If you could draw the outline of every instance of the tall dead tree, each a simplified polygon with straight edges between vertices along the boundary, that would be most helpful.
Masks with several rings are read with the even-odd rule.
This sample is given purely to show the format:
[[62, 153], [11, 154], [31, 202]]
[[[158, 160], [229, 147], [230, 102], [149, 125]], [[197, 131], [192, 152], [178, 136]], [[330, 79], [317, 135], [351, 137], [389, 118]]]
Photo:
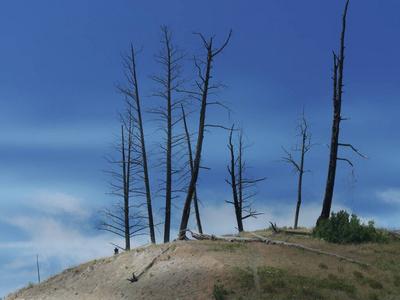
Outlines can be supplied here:
[[231, 160], [229, 165], [227, 166], [228, 172], [230, 176], [230, 180], [224, 180], [230, 185], [232, 189], [233, 200], [231, 201], [226, 200], [226, 202], [233, 205], [235, 209], [235, 213], [239, 232], [244, 231], [243, 226], [243, 220], [252, 217], [256, 217], [262, 214], [252, 209], [253, 200], [250, 199], [255, 196], [255, 192], [246, 193], [246, 190], [250, 188], [254, 188], [258, 182], [265, 180], [267, 178], [254, 179], [245, 175], [247, 167], [243, 157], [243, 153], [245, 148], [243, 141], [243, 131], [239, 129], [237, 151], [235, 150], [232, 138], [234, 130], [234, 126], [232, 126], [230, 131], [228, 149], [229, 147]]
[[318, 226], [321, 220], [329, 218], [331, 209], [334, 187], [337, 163], [338, 160], [342, 160], [348, 162], [353, 169], [353, 165], [349, 159], [338, 157], [338, 150], [339, 146], [349, 147], [362, 157], [368, 158], [362, 154], [350, 144], [339, 143], [340, 122], [347, 119], [342, 118], [341, 108], [343, 89], [343, 78], [344, 52], [345, 48], [344, 44], [346, 23], [346, 17], [349, 0], [346, 1], [346, 2], [342, 20], [342, 29], [340, 45], [340, 54], [338, 55], [333, 52], [333, 59], [334, 63], [333, 72], [333, 105], [334, 111], [333, 116], [332, 131], [330, 147], [330, 156], [327, 180], [326, 183], [325, 194], [321, 214], [318, 219], [316, 225]]
[[134, 174], [138, 165], [136, 159], [134, 158], [135, 154], [134, 143], [133, 139], [134, 135], [134, 128], [131, 116], [131, 107], [128, 105], [126, 114], [120, 114], [121, 128], [121, 136], [119, 140], [113, 147], [115, 151], [119, 154], [118, 158], [110, 154], [106, 156], [106, 159], [113, 167], [106, 171], [112, 177], [109, 182], [110, 188], [109, 195], [117, 197], [119, 200], [111, 206], [113, 208], [105, 208], [100, 211], [102, 217], [98, 229], [110, 232], [124, 238], [125, 242], [124, 250], [130, 250], [130, 241], [131, 237], [138, 235], [146, 228], [143, 222], [144, 218], [138, 208], [140, 204], [133, 205], [131, 199], [134, 192], [132, 187], [134, 180]]
[[294, 225], [294, 229], [297, 229], [299, 213], [302, 200], [302, 189], [303, 173], [307, 172], [304, 168], [305, 155], [310, 149], [314, 144], [311, 144], [311, 134], [308, 132], [309, 126], [305, 118], [304, 109], [303, 109], [301, 122], [298, 125], [296, 129], [299, 131], [299, 135], [301, 138], [301, 144], [296, 144], [292, 147], [292, 151], [301, 153], [300, 158], [300, 163], [298, 163], [289, 151], [282, 147], [286, 155], [281, 159], [285, 162], [289, 163], [293, 165], [293, 174], [299, 173], [298, 181], [298, 185], [297, 202], [296, 208]]
[[218, 89], [221, 85], [217, 84], [214, 85], [210, 83], [212, 64], [215, 57], [227, 46], [232, 34], [232, 30], [231, 29], [224, 44], [219, 48], [214, 48], [213, 42], [213, 38], [212, 36], [208, 42], [201, 33], [194, 33], [201, 38], [204, 47], [206, 51], [206, 57], [205, 61], [196, 57], [194, 61], [198, 72], [199, 79], [196, 83], [197, 91], [189, 92], [193, 97], [201, 102], [201, 107], [200, 111], [198, 132], [196, 148], [196, 152], [193, 164], [193, 170], [188, 188], [182, 215], [178, 239], [186, 239], [186, 235], [185, 230], [189, 221], [191, 202], [196, 186], [200, 165], [205, 128], [206, 108], [210, 103], [207, 102], [210, 91]]
[[[188, 128], [186, 120], [186, 116], [185, 111], [183, 105], [181, 105], [183, 122], [184, 124], [185, 133], [186, 137], [188, 154], [189, 157], [190, 175], [193, 176], [194, 169], [193, 154], [192, 150], [190, 134]], [[197, 225], [200, 234], [202, 234], [203, 233], [200, 215], [198, 202], [197, 191], [196, 186], [195, 186], [193, 194], [193, 204], [194, 206]]]
[[180, 105], [183, 101], [182, 98], [173, 97], [173, 93], [185, 82], [181, 78], [181, 62], [186, 56], [177, 46], [173, 44], [173, 39], [172, 32], [168, 26], [161, 26], [161, 38], [162, 48], [154, 57], [157, 63], [161, 65], [163, 70], [161, 75], [151, 75], [150, 78], [162, 87], [154, 91], [153, 95], [164, 100], [162, 104], [152, 111], [158, 116], [161, 130], [166, 134], [165, 144], [160, 144], [160, 148], [165, 151], [165, 161], [161, 161], [165, 168], [166, 178], [162, 189], [165, 190], [165, 211], [164, 234], [164, 243], [169, 242], [170, 238], [171, 216], [171, 210], [173, 195], [173, 175], [180, 172], [174, 169], [172, 160], [174, 156], [174, 148], [184, 141], [184, 135], [174, 133], [174, 126], [181, 120], [180, 109]]
[[147, 156], [145, 139], [143, 123], [141, 106], [138, 83], [136, 69], [135, 52], [132, 44], [131, 43], [130, 53], [123, 57], [124, 63], [124, 72], [127, 84], [123, 85], [118, 84], [117, 88], [119, 92], [125, 95], [127, 104], [129, 108], [130, 113], [129, 117], [135, 130], [135, 136], [132, 138], [137, 142], [134, 147], [139, 155], [137, 163], [141, 167], [138, 174], [144, 185], [144, 196], [146, 197], [147, 215], [149, 231], [151, 243], [156, 243], [154, 227], [152, 204], [150, 185]]

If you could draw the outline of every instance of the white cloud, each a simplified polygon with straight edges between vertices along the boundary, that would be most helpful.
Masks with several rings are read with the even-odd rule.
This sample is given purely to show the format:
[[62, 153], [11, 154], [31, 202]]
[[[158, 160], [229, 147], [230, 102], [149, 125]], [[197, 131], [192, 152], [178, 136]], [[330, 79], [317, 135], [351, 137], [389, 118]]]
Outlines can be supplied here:
[[[124, 240], [117, 236], [103, 231], [97, 232], [93, 230], [89, 220], [93, 217], [90, 209], [86, 205], [84, 199], [77, 198], [64, 193], [47, 191], [31, 192], [28, 200], [19, 203], [20, 209], [16, 215], [9, 216], [4, 214], [0, 215], [0, 221], [12, 227], [26, 238], [11, 242], [0, 242], [0, 250], [9, 253], [6, 260], [0, 260], [0, 278], [6, 274], [28, 274], [24, 277], [19, 278], [19, 282], [32, 280], [30, 273], [35, 266], [36, 257], [38, 253], [41, 266], [42, 279], [60, 272], [64, 269], [93, 259], [112, 255], [114, 246], [110, 242], [119, 245], [124, 246]], [[147, 243], [147, 237], [137, 237], [131, 241], [131, 248], [137, 247]]]
[[34, 209], [43, 212], [54, 215], [64, 214], [70, 214], [77, 217], [83, 218], [87, 218], [90, 214], [89, 210], [85, 206], [85, 200], [81, 199], [63, 193], [57, 192], [53, 192], [45, 190], [40, 190], [29, 202], [29, 206]]
[[394, 205], [398, 207], [400, 207], [400, 189], [390, 188], [392, 189], [388, 189], [381, 191], [376, 192], [377, 197], [382, 201], [388, 204]]
[[[102, 232], [95, 234], [92, 232], [86, 232], [78, 226], [72, 226], [63, 222], [62, 220], [51, 217], [33, 216], [18, 216], [9, 219], [2, 218], [2, 221], [18, 228], [24, 232], [30, 237], [28, 241], [15, 243], [0, 243], [0, 248], [7, 249], [11, 249], [16, 253], [16, 257], [3, 267], [9, 269], [20, 270], [30, 264], [22, 261], [28, 257], [34, 257], [38, 253], [42, 261], [47, 267], [46, 273], [50, 275], [77, 264], [100, 257], [109, 256], [113, 255], [113, 247], [109, 242], [123, 246], [123, 240], [114, 235]], [[145, 237], [132, 240], [132, 248], [145, 244], [147, 239]], [[55, 271], [49, 262], [55, 259], [59, 267]]]

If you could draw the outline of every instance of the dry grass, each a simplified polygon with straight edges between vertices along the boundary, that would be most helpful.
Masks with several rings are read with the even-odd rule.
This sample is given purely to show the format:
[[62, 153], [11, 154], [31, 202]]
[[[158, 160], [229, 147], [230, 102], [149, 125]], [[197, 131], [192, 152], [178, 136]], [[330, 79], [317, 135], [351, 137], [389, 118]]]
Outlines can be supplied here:
[[[236, 243], [209, 241], [198, 241], [176, 242], [162, 255], [157, 259], [153, 267], [143, 274], [138, 282], [132, 283], [126, 280], [134, 271], [137, 275], [170, 244], [159, 245], [132, 251], [108, 258], [92, 261], [65, 271], [41, 284], [30, 288], [11, 296], [6, 299], [182, 299], [267, 299], [400, 299], [400, 242], [392, 242], [385, 244], [335, 245], [326, 243], [308, 236], [296, 236], [281, 234], [273, 238], [334, 253], [368, 263], [371, 267], [345, 262], [333, 257], [317, 254], [294, 248], [256, 243]], [[258, 234], [268, 236], [272, 233], [267, 231], [259, 231]]]

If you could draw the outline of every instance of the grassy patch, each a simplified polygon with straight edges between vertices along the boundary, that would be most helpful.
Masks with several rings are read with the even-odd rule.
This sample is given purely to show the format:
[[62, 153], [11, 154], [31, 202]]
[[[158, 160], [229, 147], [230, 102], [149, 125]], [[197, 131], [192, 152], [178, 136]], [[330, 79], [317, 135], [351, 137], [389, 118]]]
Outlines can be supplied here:
[[286, 285], [287, 285], [285, 277], [286, 272], [281, 269], [273, 267], [259, 267], [257, 271], [260, 281], [260, 285], [265, 293], [273, 294], [277, 294], [280, 290], [285, 289]]
[[247, 289], [252, 289], [255, 287], [254, 282], [254, 276], [252, 271], [250, 267], [245, 268], [247, 269], [242, 269], [238, 267], [234, 267], [234, 271], [236, 279], [237, 282], [240, 288]]
[[245, 244], [235, 243], [219, 243], [221, 244], [212, 245], [215, 247], [210, 248], [210, 251], [221, 252], [234, 252], [239, 248], [246, 247], [246, 245]]
[[331, 274], [329, 274], [327, 278], [320, 279], [316, 280], [316, 286], [320, 288], [324, 288], [332, 290], [341, 291], [345, 292], [348, 296], [352, 298], [356, 296], [356, 289], [354, 285], [348, 284], [346, 279], [344, 278], [339, 278], [335, 275]]
[[326, 278], [308, 277], [295, 274], [279, 268], [263, 266], [258, 268], [258, 274], [260, 281], [260, 286], [264, 294], [273, 299], [278, 296], [282, 299], [324, 299], [326, 294], [325, 290], [329, 290], [341, 293], [345, 293], [349, 298], [356, 298], [356, 287], [348, 282], [347, 278], [340, 278], [333, 274], [329, 274]]

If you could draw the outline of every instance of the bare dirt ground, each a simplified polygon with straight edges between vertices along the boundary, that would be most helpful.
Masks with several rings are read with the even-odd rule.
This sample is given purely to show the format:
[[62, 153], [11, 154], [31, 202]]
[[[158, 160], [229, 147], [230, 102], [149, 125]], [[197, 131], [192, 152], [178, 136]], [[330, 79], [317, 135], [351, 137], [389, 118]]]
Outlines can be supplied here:
[[[210, 299], [218, 297], [225, 299], [400, 299], [400, 282], [397, 288], [396, 270], [400, 270], [400, 247], [398, 243], [383, 246], [375, 244], [341, 246], [329, 244], [304, 236], [290, 236], [282, 235], [274, 238], [297, 243], [335, 253], [372, 264], [368, 269], [359, 265], [343, 261], [333, 257], [317, 254], [294, 248], [254, 242], [250, 243], [233, 243], [217, 241], [180, 241], [137, 249], [111, 257], [95, 260], [64, 271], [42, 283], [9, 296], [6, 300], [23, 299], [27, 300], [62, 299], [85, 299], [89, 300], [110, 299]], [[128, 279], [132, 277], [133, 272], [139, 277], [139, 281], [131, 283]], [[387, 261], [379, 260], [384, 253]], [[375, 287], [370, 282], [380, 282]], [[146, 268], [154, 261], [150, 269]]]

